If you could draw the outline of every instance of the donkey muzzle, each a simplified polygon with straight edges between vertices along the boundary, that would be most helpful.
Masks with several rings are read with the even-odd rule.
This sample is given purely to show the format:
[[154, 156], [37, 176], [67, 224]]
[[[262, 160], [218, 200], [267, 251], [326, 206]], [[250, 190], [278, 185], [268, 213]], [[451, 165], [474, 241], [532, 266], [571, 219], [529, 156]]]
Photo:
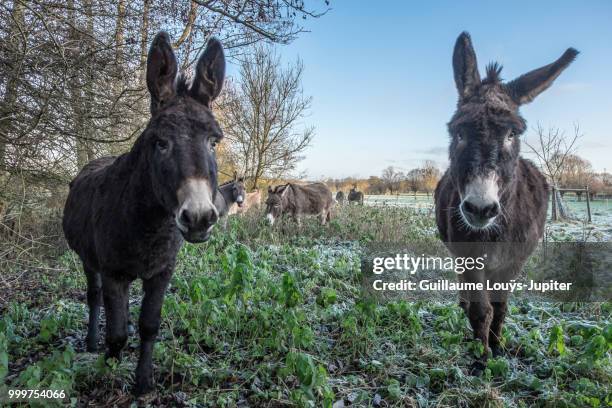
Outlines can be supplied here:
[[268, 213], [266, 216], [266, 218], [269, 224], [272, 225], [274, 224], [275, 218], [273, 214], [272, 213]]
[[177, 194], [180, 205], [175, 217], [175, 221], [178, 228], [185, 239], [189, 242], [196, 243], [205, 241], [210, 237], [214, 224], [219, 220], [218, 211], [212, 201], [212, 192], [208, 180], [200, 178], [190, 178], [185, 181]]
[[476, 204], [471, 201], [465, 200], [461, 204], [460, 208], [464, 217], [470, 226], [477, 228], [484, 228], [490, 224], [500, 212], [500, 206], [498, 202], [488, 203], [484, 204], [480, 202]]
[[479, 176], [474, 178], [471, 182], [467, 184], [465, 191], [465, 197], [462, 201], [459, 208], [462, 216], [469, 226], [476, 229], [487, 228], [500, 213], [501, 209], [498, 196], [499, 188], [497, 184], [497, 176], [492, 172], [485, 176]]

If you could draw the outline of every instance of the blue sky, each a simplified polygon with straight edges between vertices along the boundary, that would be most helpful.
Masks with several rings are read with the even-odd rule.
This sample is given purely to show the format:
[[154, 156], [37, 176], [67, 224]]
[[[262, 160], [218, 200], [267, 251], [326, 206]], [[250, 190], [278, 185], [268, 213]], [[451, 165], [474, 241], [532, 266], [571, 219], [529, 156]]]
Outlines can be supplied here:
[[278, 48], [285, 61], [293, 61], [299, 56], [305, 64], [304, 91], [313, 97], [313, 107], [306, 123], [316, 125], [316, 135], [299, 168], [311, 178], [379, 175], [384, 167], [392, 165], [404, 170], [418, 166], [426, 159], [435, 160], [443, 169], [447, 162], [446, 150], [448, 139], [446, 124], [454, 110], [457, 98], [452, 74], [451, 59], [454, 42], [461, 31], [466, 30], [471, 34], [482, 73], [487, 62], [498, 60], [505, 66], [501, 76], [508, 81], [530, 70], [552, 62], [572, 45], [581, 52], [578, 58], [557, 80], [553, 86], [521, 110], [530, 128], [525, 137], [533, 140], [532, 128], [539, 122], [544, 126], [555, 125], [571, 133], [574, 122], [578, 122], [585, 136], [580, 140], [578, 154], [590, 160], [596, 170], [612, 169], [612, 1], [538, 1], [488, 2], [442, 1], [430, 2], [386, 1], [377, 2], [332, 0], [332, 10], [322, 18], [306, 22], [305, 28], [312, 32], [303, 34], [292, 44]]

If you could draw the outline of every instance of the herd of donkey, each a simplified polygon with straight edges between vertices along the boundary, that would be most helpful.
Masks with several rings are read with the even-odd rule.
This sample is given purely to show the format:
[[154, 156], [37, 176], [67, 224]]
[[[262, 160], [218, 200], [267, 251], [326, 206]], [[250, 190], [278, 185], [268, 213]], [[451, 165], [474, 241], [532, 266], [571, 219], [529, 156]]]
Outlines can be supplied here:
[[[212, 38], [198, 60], [192, 82], [178, 74], [177, 63], [168, 34], [160, 32], [153, 41], [148, 54], [146, 80], [151, 99], [151, 118], [129, 152], [119, 156], [96, 159], [85, 166], [71, 183], [63, 217], [63, 227], [69, 246], [80, 256], [86, 276], [89, 319], [86, 346], [88, 351], [97, 351], [100, 308], [104, 304], [106, 319], [106, 357], [119, 359], [128, 337], [128, 289], [133, 280], [142, 278], [144, 295], [139, 319], [140, 353], [135, 378], [135, 394], [143, 394], [155, 388], [152, 366], [152, 353], [160, 325], [160, 315], [165, 292], [174, 269], [177, 254], [184, 240], [195, 243], [207, 240], [219, 218], [261, 199], [259, 192], [246, 196], [243, 180], [237, 178], [219, 187], [214, 149], [224, 136], [211, 110], [211, 103], [220, 93], [225, 77], [225, 59], [221, 42]], [[470, 35], [464, 32], [456, 40], [452, 61], [455, 81], [459, 97], [456, 111], [448, 124], [450, 163], [435, 192], [436, 219], [441, 238], [454, 256], [474, 256], [474, 248], [461, 243], [513, 242], [522, 244], [516, 250], [488, 254], [496, 259], [495, 267], [463, 274], [458, 279], [476, 282], [486, 279], [503, 282], [515, 278], [543, 234], [547, 207], [548, 187], [545, 179], [534, 165], [520, 156], [520, 135], [526, 131], [526, 123], [519, 113], [519, 107], [531, 101], [549, 87], [579, 53], [571, 47], [556, 61], [505, 83], [500, 80], [501, 66], [495, 63], [488, 65], [484, 79], [480, 77]], [[460, 302], [469, 320], [475, 338], [483, 342], [485, 353], [473, 362], [470, 372], [476, 376], [483, 371], [489, 350], [493, 355], [501, 354], [499, 339], [507, 308], [508, 293], [481, 292], [460, 293]], [[267, 189], [266, 216], [272, 222], [284, 214], [290, 214], [298, 222], [302, 214], [316, 214], [324, 224], [329, 219], [335, 201], [330, 190], [322, 183], [303, 185], [291, 183]], [[352, 190], [347, 199], [363, 203], [363, 194]], [[234, 201], [240, 206], [232, 210]]]

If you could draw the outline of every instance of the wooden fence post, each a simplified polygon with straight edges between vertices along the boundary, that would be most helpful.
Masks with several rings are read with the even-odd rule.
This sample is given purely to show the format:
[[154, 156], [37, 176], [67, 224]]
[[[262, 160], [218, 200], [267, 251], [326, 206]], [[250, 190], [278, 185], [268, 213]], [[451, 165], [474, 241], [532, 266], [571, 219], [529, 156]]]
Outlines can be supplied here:
[[557, 221], [557, 217], [556, 198], [556, 188], [553, 184], [552, 189], [552, 193], [551, 197], [552, 201], [551, 206], [552, 204], [552, 211], [551, 218], [553, 221]]
[[588, 223], [591, 223], [592, 219], [591, 219], [590, 200], [590, 194], [588, 184], [585, 188], [586, 192], [586, 200], [588, 219]]

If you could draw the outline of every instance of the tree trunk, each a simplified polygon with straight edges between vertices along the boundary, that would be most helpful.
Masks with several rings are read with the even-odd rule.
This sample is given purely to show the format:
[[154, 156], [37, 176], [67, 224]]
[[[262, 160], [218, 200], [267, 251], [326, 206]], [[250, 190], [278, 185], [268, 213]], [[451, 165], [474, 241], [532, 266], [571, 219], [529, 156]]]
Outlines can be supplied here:
[[10, 34], [6, 40], [7, 44], [10, 48], [9, 56], [13, 59], [10, 64], [10, 69], [6, 72], [5, 93], [0, 110], [0, 182], [4, 182], [4, 171], [6, 167], [5, 159], [7, 142], [6, 141], [10, 135], [12, 126], [11, 117], [15, 109], [15, 104], [17, 100], [17, 90], [21, 74], [21, 63], [22, 53], [18, 51], [19, 45], [17, 38], [21, 38], [20, 34], [20, 28], [25, 30], [24, 17], [24, 7], [22, 2], [18, 0], [14, 2], [11, 17], [12, 15], [9, 32]]
[[148, 39], [149, 14], [150, 12], [150, 0], [143, 0], [143, 12], [141, 21], [140, 36], [140, 84], [143, 89], [147, 88], [146, 87], [146, 70]]
[[554, 200], [555, 198], [555, 204], [557, 209], [558, 217], [558, 218], [563, 219], [569, 219], [571, 218], [569, 213], [563, 201], [562, 196], [558, 189], [554, 189], [555, 193], [553, 197]]
[[125, 8], [125, 0], [119, 0], [117, 4], [117, 17], [115, 35], [115, 62], [117, 70], [118, 77], [120, 78], [123, 73], [122, 66], [124, 57], [123, 52], [125, 40], [124, 36], [126, 11]]
[[[119, 0], [117, 4], [117, 13], [115, 29], [115, 68], [116, 78], [114, 82], [111, 86], [115, 101], [115, 105], [121, 110], [121, 105], [119, 102], [123, 88], [124, 74], [123, 63], [124, 65], [125, 29], [126, 7], [125, 0]], [[112, 127], [112, 134], [119, 139], [123, 138], [123, 130], [120, 123], [118, 121], [114, 121], [115, 124]], [[117, 152], [110, 151], [114, 154]], [[115, 114], [113, 111], [111, 115]]]
[[85, 164], [92, 160], [94, 155], [93, 150], [93, 142], [84, 138], [87, 136], [96, 136], [91, 134], [85, 135], [84, 132], [86, 128], [88, 132], [93, 132], [94, 127], [90, 125], [93, 112], [94, 84], [95, 82], [95, 69], [94, 64], [95, 60], [93, 57], [95, 46], [93, 42], [95, 37], [94, 28], [93, 0], [83, 0], [85, 11], [87, 15], [87, 20], [86, 35], [83, 42], [87, 49], [90, 60], [86, 61], [86, 71], [84, 88], [83, 111], [81, 130], [83, 133], [83, 148], [85, 152]]
[[[88, 161], [88, 150], [86, 142], [83, 138], [84, 107], [82, 94], [83, 88], [81, 81], [81, 73], [78, 66], [71, 65], [70, 69], [69, 90], [72, 113], [72, 130], [75, 141], [75, 151], [77, 170], [80, 170]], [[82, 35], [77, 27], [71, 25], [68, 29], [68, 42], [67, 53], [72, 61], [79, 61], [79, 53], [82, 46]], [[74, 0], [68, 0], [67, 4], [68, 16], [69, 21], [76, 22], [75, 5]], [[85, 78], [86, 82], [89, 79]]]
[[[190, 9], [187, 23], [184, 28], [182, 33], [178, 40], [173, 44], [173, 47], [176, 48], [180, 47], [190, 36], [197, 16], [198, 3], [192, 0], [190, 4]], [[190, 58], [186, 57], [185, 59], [187, 60]]]

